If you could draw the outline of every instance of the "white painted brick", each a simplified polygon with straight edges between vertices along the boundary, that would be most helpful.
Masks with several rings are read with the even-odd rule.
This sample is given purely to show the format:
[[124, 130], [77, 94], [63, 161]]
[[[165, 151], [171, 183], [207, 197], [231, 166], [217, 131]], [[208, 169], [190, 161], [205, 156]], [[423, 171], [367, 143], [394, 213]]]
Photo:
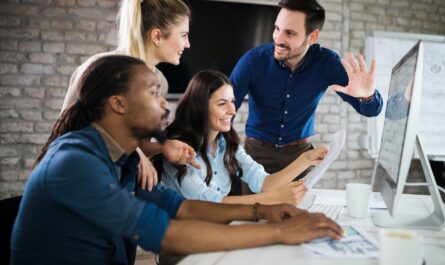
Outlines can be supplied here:
[[40, 106], [40, 101], [36, 99], [0, 99], [0, 109], [30, 109], [39, 108]]
[[60, 110], [58, 111], [45, 111], [43, 114], [44, 119], [49, 120], [53, 120], [53, 121], [57, 119], [60, 115]]
[[25, 95], [27, 95], [34, 98], [43, 98], [45, 93], [45, 90], [41, 88], [26, 88], [24, 89]]
[[42, 31], [41, 34], [42, 40], [57, 41], [63, 41], [64, 37], [63, 33], [62, 32], [54, 31]]
[[28, 121], [38, 121], [42, 120], [42, 115], [40, 111], [36, 111], [20, 110], [19, 113], [23, 120]]
[[16, 122], [2, 121], [2, 123], [0, 125], [0, 131], [1, 133], [10, 132], [32, 132], [33, 130], [33, 123], [31, 122]]
[[16, 64], [6, 63], [0, 63], [0, 74], [13, 74], [18, 73], [18, 68]]
[[46, 53], [31, 53], [29, 56], [30, 61], [34, 63], [44, 63], [53, 64], [55, 63], [57, 59], [55, 55]]
[[62, 17], [66, 15], [66, 10], [63, 8], [57, 7], [53, 7], [51, 8], [47, 8], [43, 10], [43, 15], [46, 17]]
[[100, 10], [92, 8], [74, 8], [68, 10], [68, 14], [76, 16], [80, 18], [96, 18], [101, 17], [102, 14], [101, 14]]
[[51, 28], [54, 29], [69, 30], [74, 29], [74, 25], [73, 21], [66, 20], [62, 20], [62, 19], [60, 20], [53, 20], [51, 23]]
[[40, 78], [39, 76], [29, 75], [3, 75], [3, 76], [0, 81], [2, 85], [36, 85], [40, 84]]
[[[2, 172], [0, 175], [0, 179], [2, 182], [2, 186], [1, 184], [2, 190], [6, 190], [6, 186], [4, 186], [4, 183], [8, 182], [9, 183], [14, 183], [13, 181], [17, 180], [18, 178], [18, 172], [15, 170], [2, 170]], [[7, 159], [6, 158], [2, 158], [1, 160], [0, 158], [0, 164], [3, 164], [3, 159]]]
[[52, 129], [54, 125], [54, 123], [44, 122], [39, 122], [35, 124], [35, 132], [50, 132]]
[[108, 8], [112, 7], [116, 7], [118, 4], [118, 2], [114, 0], [102, 0], [98, 1], [99, 8], [100, 7]]
[[43, 48], [44, 52], [53, 53], [61, 53], [65, 51], [65, 44], [61, 42], [55, 42], [51, 43], [48, 43], [44, 44]]
[[21, 72], [28, 74], [50, 74], [54, 73], [54, 70], [52, 66], [50, 65], [37, 64], [33, 64], [27, 63], [28, 64], [23, 64], [21, 68]]
[[0, 149], [0, 157], [7, 157], [18, 156], [19, 152], [17, 147], [12, 147], [2, 146]]
[[63, 102], [63, 99], [51, 99], [49, 100], [45, 100], [44, 105], [49, 108], [53, 110], [60, 110], [62, 106]]

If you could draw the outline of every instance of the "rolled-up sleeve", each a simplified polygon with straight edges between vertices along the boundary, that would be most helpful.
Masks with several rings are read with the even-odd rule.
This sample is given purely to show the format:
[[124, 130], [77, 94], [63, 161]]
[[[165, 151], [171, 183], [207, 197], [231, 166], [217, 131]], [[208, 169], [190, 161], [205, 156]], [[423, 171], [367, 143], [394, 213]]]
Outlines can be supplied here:
[[121, 188], [109, 165], [95, 154], [68, 144], [62, 144], [57, 152], [49, 160], [44, 177], [44, 183], [43, 187], [54, 200], [77, 214], [108, 231], [125, 237], [137, 243], [144, 249], [159, 252], [160, 244], [168, 226], [170, 217], [167, 211], [149, 202], [145, 202], [134, 197], [126, 190]]
[[256, 193], [260, 193], [265, 179], [269, 174], [265, 170], [263, 166], [252, 159], [252, 157], [245, 152], [245, 149], [239, 146], [235, 155], [236, 159], [238, 160], [243, 171], [243, 175], [241, 179], [246, 182], [251, 190]]
[[147, 190], [139, 188], [136, 192], [136, 197], [145, 201], [150, 202], [155, 204], [159, 207], [163, 209], [169, 214], [170, 218], [176, 218], [177, 211], [185, 199], [185, 198], [176, 191], [169, 188], [164, 187], [159, 184], [157, 184], [151, 192]]

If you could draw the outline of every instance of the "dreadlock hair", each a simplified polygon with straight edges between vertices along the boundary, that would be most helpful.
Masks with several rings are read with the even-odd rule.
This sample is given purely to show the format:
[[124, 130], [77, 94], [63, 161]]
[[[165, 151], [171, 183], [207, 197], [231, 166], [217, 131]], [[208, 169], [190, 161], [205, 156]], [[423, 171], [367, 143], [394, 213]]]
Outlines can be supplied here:
[[80, 83], [80, 93], [77, 101], [68, 108], [64, 110], [56, 122], [48, 139], [44, 145], [35, 162], [34, 167], [43, 159], [51, 143], [57, 138], [68, 132], [82, 129], [87, 126], [92, 122], [101, 119], [104, 113], [104, 107], [107, 99], [111, 96], [126, 93], [129, 89], [128, 83], [132, 80], [134, 67], [140, 65], [146, 66], [142, 60], [127, 56], [117, 55], [103, 57], [92, 63], [82, 76]]
[[[230, 81], [222, 72], [210, 70], [204, 70], [194, 75], [181, 99], [178, 103], [174, 121], [167, 128], [167, 132], [168, 138], [178, 139], [189, 144], [196, 152], [200, 154], [207, 168], [205, 183], [209, 185], [213, 176], [213, 171], [207, 154], [208, 146], [209, 122], [209, 99], [213, 93], [226, 84], [232, 85]], [[229, 132], [221, 132], [227, 143], [227, 147], [223, 157], [224, 164], [230, 176], [232, 185], [230, 194], [240, 194], [240, 179], [243, 173], [239, 161], [235, 158], [235, 154], [238, 148], [240, 140], [232, 126]], [[176, 177], [180, 185], [186, 171], [186, 166], [180, 166]]]

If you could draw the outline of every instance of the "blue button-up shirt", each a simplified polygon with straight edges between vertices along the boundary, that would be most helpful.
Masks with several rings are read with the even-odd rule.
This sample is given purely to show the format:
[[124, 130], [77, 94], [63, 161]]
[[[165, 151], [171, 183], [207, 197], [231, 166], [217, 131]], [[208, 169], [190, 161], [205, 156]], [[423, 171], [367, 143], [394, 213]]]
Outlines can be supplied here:
[[137, 168], [139, 158], [136, 151], [129, 156], [124, 154], [120, 157], [110, 155], [106, 141], [94, 127], [87, 127], [78, 131], [68, 133], [54, 141], [43, 159], [32, 173], [28, 180], [13, 231], [11, 245], [11, 264], [128, 264], [128, 254], [133, 255], [135, 253], [126, 253], [124, 238], [145, 249], [157, 252], [160, 248], [160, 244], [169, 224], [170, 218], [174, 218], [184, 199], [177, 192], [157, 187], [153, 195], [147, 195], [144, 191], [137, 195], [143, 199], [135, 198], [130, 191], [134, 191]]
[[[207, 155], [209, 159], [211, 167], [209, 170], [213, 170], [213, 177], [208, 187], [205, 181], [207, 170], [206, 166], [200, 154], [195, 157], [202, 169], [197, 169], [189, 165], [186, 166], [186, 173], [179, 185], [177, 178], [176, 179], [177, 168], [163, 158], [163, 169], [162, 180], [165, 185], [170, 188], [176, 190], [188, 199], [201, 200], [216, 202], [222, 202], [223, 198], [229, 194], [231, 189], [231, 179], [229, 174], [224, 165], [223, 159], [227, 144], [225, 138], [221, 136], [217, 139], [218, 145], [213, 158], [209, 151]], [[257, 193], [261, 192], [262, 186], [265, 179], [268, 175], [265, 171], [263, 166], [254, 161], [245, 151], [240, 145], [235, 153], [235, 157], [238, 161], [243, 171], [243, 175], [241, 180], [247, 183], [252, 191]]]
[[[275, 60], [273, 55], [274, 47], [271, 43], [250, 50], [239, 60], [230, 77], [233, 82], [237, 108], [238, 109], [247, 93], [249, 97], [249, 114], [246, 125], [246, 136], [281, 145], [311, 136], [315, 133], [314, 120], [317, 105], [328, 87], [335, 84], [343, 86], [348, 85], [348, 77], [339, 56], [331, 50], [321, 47], [317, 44], [311, 45], [301, 65], [294, 72], [280, 61]], [[358, 99], [342, 93], [337, 93], [343, 100], [347, 102], [358, 112], [366, 116], [375, 116], [379, 114], [382, 108], [382, 98], [376, 89], [373, 99], [368, 102], [360, 102]]]

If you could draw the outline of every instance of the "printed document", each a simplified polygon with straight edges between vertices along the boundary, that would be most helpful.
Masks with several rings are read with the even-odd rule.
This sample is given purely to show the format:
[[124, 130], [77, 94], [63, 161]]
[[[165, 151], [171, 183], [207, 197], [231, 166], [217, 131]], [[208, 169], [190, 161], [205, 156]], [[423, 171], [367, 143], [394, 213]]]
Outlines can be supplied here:
[[305, 180], [305, 186], [308, 188], [312, 188], [313, 185], [319, 181], [319, 180], [327, 170], [332, 163], [339, 155], [344, 145], [345, 141], [346, 134], [345, 130], [341, 130], [332, 135], [331, 141], [329, 146], [329, 150], [325, 158], [321, 162], [320, 164], [316, 166], [313, 170], [306, 175]]
[[379, 254], [379, 246], [377, 241], [360, 228], [353, 226], [343, 226], [344, 234], [343, 238], [339, 240], [323, 239], [314, 240], [302, 245], [308, 250], [314, 254], [325, 257], [334, 258], [377, 258]]

